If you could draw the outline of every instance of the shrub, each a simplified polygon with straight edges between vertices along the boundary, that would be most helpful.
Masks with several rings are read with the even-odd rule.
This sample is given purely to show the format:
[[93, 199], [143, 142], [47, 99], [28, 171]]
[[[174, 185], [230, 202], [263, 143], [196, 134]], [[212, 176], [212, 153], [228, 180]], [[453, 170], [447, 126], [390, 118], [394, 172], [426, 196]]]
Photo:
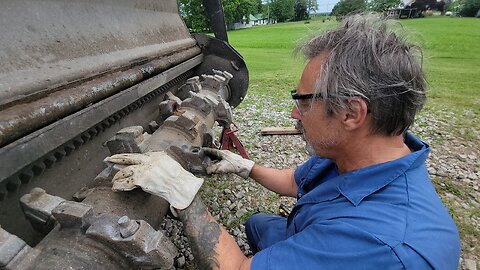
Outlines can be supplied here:
[[475, 17], [480, 9], [480, 0], [465, 0], [464, 4], [460, 7], [459, 15], [465, 17]]

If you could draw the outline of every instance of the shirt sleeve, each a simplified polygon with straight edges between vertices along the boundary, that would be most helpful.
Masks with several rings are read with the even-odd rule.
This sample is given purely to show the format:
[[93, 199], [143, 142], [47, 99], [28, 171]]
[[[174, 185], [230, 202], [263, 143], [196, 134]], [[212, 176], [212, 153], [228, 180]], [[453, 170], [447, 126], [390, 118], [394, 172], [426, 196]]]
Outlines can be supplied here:
[[294, 173], [294, 178], [297, 185], [297, 186], [301, 186], [302, 182], [306, 177], [312, 168], [321, 158], [317, 156], [312, 156], [311, 158], [304, 163], [297, 167]]
[[337, 221], [329, 221], [312, 225], [291, 237], [257, 253], [252, 259], [251, 269], [274, 269], [276, 270], [287, 269], [401, 269], [404, 267], [391, 248], [370, 234], [350, 225]]

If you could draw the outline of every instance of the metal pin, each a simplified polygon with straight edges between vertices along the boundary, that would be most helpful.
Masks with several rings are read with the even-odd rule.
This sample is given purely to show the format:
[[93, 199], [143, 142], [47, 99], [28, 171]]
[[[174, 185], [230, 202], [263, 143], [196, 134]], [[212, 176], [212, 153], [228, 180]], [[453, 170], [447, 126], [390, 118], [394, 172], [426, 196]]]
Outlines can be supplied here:
[[133, 235], [139, 229], [139, 225], [135, 220], [131, 220], [126, 216], [122, 216], [118, 221], [118, 223], [120, 227], [120, 233], [123, 238], [127, 238]]

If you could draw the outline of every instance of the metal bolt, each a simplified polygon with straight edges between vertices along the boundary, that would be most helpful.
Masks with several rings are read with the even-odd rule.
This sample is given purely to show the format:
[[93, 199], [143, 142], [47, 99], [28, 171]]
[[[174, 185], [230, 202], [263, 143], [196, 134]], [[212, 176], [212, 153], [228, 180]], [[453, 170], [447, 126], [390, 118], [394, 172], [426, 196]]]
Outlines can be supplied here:
[[122, 216], [118, 221], [118, 223], [120, 227], [120, 233], [123, 238], [127, 238], [131, 236], [136, 233], [136, 232], [139, 228], [139, 224], [134, 220], [130, 220], [127, 216]]

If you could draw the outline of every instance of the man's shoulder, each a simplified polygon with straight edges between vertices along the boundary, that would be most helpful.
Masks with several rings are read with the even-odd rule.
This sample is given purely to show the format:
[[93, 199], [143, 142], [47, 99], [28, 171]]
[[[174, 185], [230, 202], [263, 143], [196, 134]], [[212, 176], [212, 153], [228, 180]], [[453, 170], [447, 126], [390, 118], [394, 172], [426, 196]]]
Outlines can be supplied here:
[[[377, 240], [379, 245], [383, 245], [389, 248], [400, 257], [401, 261], [407, 264], [412, 261], [427, 262], [432, 265], [437, 266], [444, 264], [454, 266], [459, 250], [459, 240], [456, 226], [435, 191], [426, 172], [407, 172], [377, 191], [363, 198], [359, 204], [355, 205], [340, 193], [335, 199], [309, 205], [304, 213], [306, 218], [302, 224], [294, 224], [298, 228], [306, 229], [312, 225], [318, 223], [322, 224], [327, 220], [334, 220], [339, 223], [329, 223], [329, 225], [337, 227], [333, 232], [339, 232], [343, 229], [348, 229], [350, 237], [349, 241], [353, 241], [358, 245], [363, 245], [365, 240], [372, 239]], [[332, 232], [326, 240], [337, 241], [337, 234]], [[431, 245], [434, 238], [437, 244]]]
[[376, 237], [356, 227], [337, 220], [331, 220], [313, 224], [306, 229], [283, 241], [279, 242], [255, 255], [252, 262], [252, 269], [358, 269], [367, 266], [382, 269], [391, 267], [402, 268], [402, 264], [391, 248], [383, 243]]

